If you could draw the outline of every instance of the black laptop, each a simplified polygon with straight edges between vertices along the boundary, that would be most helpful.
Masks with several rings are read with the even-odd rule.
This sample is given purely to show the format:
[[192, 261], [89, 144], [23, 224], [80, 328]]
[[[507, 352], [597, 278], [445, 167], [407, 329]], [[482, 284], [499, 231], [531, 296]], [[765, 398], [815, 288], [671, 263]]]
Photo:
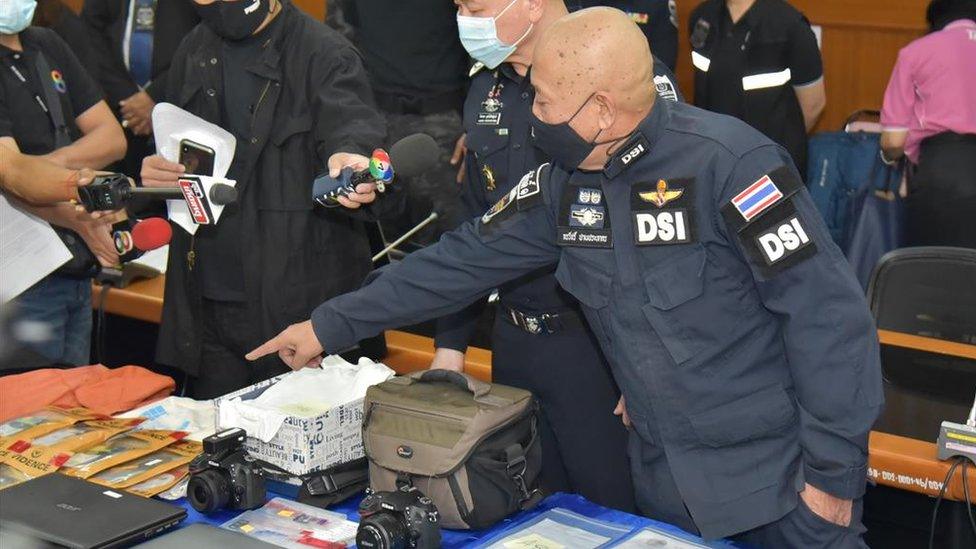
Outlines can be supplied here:
[[55, 473], [43, 476], [0, 491], [0, 530], [19, 536], [27, 536], [40, 541], [78, 549], [125, 547], [170, 530], [186, 517], [186, 511], [181, 507], [111, 489], [83, 480]]

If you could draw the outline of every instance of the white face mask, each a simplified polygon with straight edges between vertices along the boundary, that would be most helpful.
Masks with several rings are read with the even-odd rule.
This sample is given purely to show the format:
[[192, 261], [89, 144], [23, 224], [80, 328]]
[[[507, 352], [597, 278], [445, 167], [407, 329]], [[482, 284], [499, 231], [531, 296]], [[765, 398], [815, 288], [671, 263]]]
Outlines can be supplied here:
[[31, 23], [36, 6], [36, 0], [2, 0], [0, 3], [0, 34], [6, 34], [11, 35], [19, 33], [28, 27]]
[[506, 45], [498, 37], [495, 22], [518, 0], [513, 0], [495, 17], [475, 17], [458, 15], [457, 20], [460, 39], [464, 47], [473, 58], [481, 62], [489, 69], [494, 69], [504, 61], [515, 51], [518, 44], [532, 31], [532, 23], [522, 36], [513, 45]]

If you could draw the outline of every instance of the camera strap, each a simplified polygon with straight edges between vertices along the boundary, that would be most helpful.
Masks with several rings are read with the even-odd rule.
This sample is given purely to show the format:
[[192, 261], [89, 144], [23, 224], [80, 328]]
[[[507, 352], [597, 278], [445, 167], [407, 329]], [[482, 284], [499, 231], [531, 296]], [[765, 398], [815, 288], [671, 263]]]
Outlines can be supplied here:
[[[39, 50], [31, 51], [34, 55], [34, 66], [40, 91], [31, 82], [21, 68], [11, 61], [9, 56], [3, 56], [3, 63], [14, 75], [16, 79], [29, 90], [37, 104], [49, 118], [53, 127], [54, 133], [55, 149], [72, 144], [72, 140], [67, 125], [60, 99], [56, 94], [55, 72], [50, 67], [45, 55]], [[51, 80], [50, 84], [45, 85], [45, 75], [48, 75]], [[21, 58], [26, 57], [26, 52], [21, 54]]]

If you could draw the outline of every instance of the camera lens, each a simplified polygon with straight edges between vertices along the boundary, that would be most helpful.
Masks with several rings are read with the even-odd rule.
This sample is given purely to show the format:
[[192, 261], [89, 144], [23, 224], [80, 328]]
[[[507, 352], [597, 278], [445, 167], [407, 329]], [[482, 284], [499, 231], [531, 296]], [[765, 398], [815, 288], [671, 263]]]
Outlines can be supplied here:
[[356, 541], [357, 547], [368, 549], [403, 549], [407, 547], [410, 539], [410, 535], [406, 525], [400, 516], [387, 513], [381, 513], [363, 519], [357, 532]]
[[210, 469], [191, 476], [187, 489], [187, 496], [193, 508], [202, 513], [210, 513], [226, 506], [230, 500], [231, 494], [230, 482], [226, 475], [214, 470]]

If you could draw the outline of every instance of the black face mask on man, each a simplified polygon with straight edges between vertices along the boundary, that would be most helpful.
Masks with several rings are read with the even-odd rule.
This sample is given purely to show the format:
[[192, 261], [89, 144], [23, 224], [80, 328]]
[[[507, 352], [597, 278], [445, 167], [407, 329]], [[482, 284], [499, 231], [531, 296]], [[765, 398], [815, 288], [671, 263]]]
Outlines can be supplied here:
[[217, 0], [207, 5], [195, 3], [195, 7], [203, 22], [206, 25], [218, 35], [228, 40], [240, 40], [252, 35], [264, 21], [270, 12], [270, 0], [237, 0], [231, 1]]
[[601, 141], [597, 141], [603, 130], [601, 129], [591, 141], [585, 140], [572, 128], [570, 124], [595, 95], [596, 91], [590, 95], [569, 119], [563, 122], [554, 124], [547, 123], [539, 119], [534, 113], [530, 111], [530, 122], [535, 144], [557, 164], [569, 171], [575, 170], [590, 154], [598, 146], [623, 140], [627, 136]]

